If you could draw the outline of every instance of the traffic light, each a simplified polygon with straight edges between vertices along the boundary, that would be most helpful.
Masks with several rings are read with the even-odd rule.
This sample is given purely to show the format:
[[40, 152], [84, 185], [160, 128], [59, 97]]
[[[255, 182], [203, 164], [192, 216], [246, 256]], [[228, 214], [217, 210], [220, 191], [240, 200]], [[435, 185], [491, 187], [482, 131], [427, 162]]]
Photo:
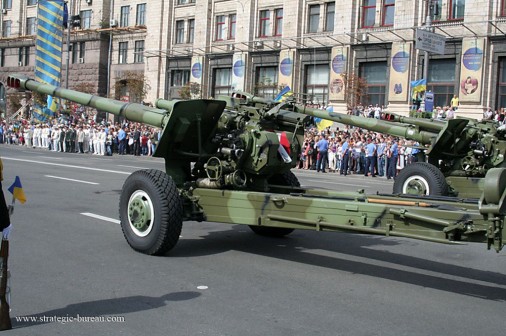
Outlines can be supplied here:
[[16, 89], [21, 89], [21, 83], [20, 79], [12, 77], [9, 76], [7, 79], [7, 83], [8, 87]]

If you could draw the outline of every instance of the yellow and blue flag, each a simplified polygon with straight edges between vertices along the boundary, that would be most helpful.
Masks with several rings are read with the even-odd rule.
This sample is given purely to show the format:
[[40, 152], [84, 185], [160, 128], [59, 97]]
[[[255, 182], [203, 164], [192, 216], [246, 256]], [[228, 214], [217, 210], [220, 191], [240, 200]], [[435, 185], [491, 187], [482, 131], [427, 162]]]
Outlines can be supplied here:
[[320, 118], [314, 118], [316, 126], [319, 131], [325, 130], [327, 128], [332, 126], [334, 121]]
[[416, 97], [418, 93], [421, 93], [426, 91], [426, 79], [421, 79], [419, 80], [411, 81], [411, 83], [412, 97]]
[[8, 191], [12, 193], [14, 198], [15, 199], [16, 199], [23, 204], [26, 202], [26, 197], [23, 190], [21, 182], [19, 176], [16, 176], [14, 183], [8, 188]]
[[293, 93], [291, 90], [289, 86], [285, 86], [274, 99], [275, 102], [282, 102], [286, 100], [286, 98], [293, 95]]
[[55, 99], [50, 95], [48, 95], [47, 100], [47, 106], [51, 112], [56, 112], [57, 108], [57, 104]]
[[[63, 30], [68, 18], [67, 8], [64, 0], [38, 0], [37, 23], [36, 58], [35, 67], [35, 74], [36, 80], [55, 86], [59, 86], [61, 77], [63, 38]], [[52, 96], [48, 95], [47, 106], [47, 110], [42, 107], [36, 116], [39, 120], [44, 121], [43, 119], [51, 116], [57, 110], [56, 102]]]

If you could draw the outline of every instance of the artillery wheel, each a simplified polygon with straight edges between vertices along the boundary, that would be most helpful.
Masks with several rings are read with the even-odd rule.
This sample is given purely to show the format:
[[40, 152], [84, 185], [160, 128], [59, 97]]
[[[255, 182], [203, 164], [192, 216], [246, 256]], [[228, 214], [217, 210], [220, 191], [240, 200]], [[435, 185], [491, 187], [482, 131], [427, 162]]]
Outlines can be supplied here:
[[498, 168], [491, 168], [487, 173], [485, 177], [484, 188], [484, 198], [487, 204], [499, 204], [501, 198], [504, 191], [506, 187], [506, 169]]
[[[249, 225], [250, 229], [255, 233], [262, 236], [273, 237], [282, 237], [292, 233], [295, 229], [284, 228], [270, 227]], [[287, 186], [300, 187], [300, 183], [297, 178], [293, 172], [289, 171], [282, 174], [278, 174], [273, 176], [269, 179], [269, 183], [272, 184]]]
[[441, 196], [447, 196], [449, 193], [449, 188], [444, 175], [438, 168], [431, 164], [423, 162], [418, 162], [407, 165], [404, 169], [402, 169], [395, 179], [393, 187], [393, 193], [396, 194], [426, 195]]
[[136, 251], [150, 255], [162, 255], [174, 247], [178, 241], [182, 229], [183, 209], [182, 201], [174, 181], [164, 172], [152, 169], [150, 170], [140, 170], [133, 173], [128, 177], [123, 186], [120, 198], [119, 207], [120, 220], [123, 233], [129, 245]]

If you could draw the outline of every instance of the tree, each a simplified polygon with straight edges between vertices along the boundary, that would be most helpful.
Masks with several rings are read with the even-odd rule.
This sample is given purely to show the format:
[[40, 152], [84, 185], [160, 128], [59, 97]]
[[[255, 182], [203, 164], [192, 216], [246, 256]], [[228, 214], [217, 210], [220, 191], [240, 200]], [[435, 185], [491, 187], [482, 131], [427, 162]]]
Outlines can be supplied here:
[[181, 98], [186, 100], [190, 99], [201, 98], [201, 86], [199, 83], [193, 82], [188, 82], [187, 84], [182, 87], [179, 91], [179, 94]]
[[130, 71], [125, 71], [122, 75], [120, 79], [115, 82], [114, 93], [115, 91], [115, 98], [119, 99], [123, 96], [128, 96], [130, 102], [135, 102], [139, 103], [143, 101], [146, 96], [150, 86], [147, 79], [142, 72]]
[[358, 76], [352, 73], [344, 73], [342, 75], [344, 84], [345, 94], [345, 100], [348, 109], [352, 109], [360, 103], [364, 103], [367, 95], [367, 83], [366, 79]]

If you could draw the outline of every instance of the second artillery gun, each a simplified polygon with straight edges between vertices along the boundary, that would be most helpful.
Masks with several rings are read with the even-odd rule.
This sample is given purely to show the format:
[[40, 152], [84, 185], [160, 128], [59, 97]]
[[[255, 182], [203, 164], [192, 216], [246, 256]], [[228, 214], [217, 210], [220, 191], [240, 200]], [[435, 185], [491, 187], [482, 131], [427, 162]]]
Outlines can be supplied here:
[[[222, 100], [156, 101], [154, 108], [139, 104], [122, 102], [44, 84], [19, 75], [11, 75], [7, 82], [11, 88], [24, 89], [64, 99], [114, 114], [135, 122], [140, 122], [162, 128], [162, 134], [154, 155], [165, 159], [165, 171], [151, 169], [136, 171], [127, 178], [122, 189], [119, 202], [119, 215], [124, 236], [131, 247], [137, 251], [152, 255], [164, 254], [175, 246], [179, 239], [183, 221], [207, 221], [247, 225], [257, 234], [269, 236], [284, 236], [296, 229], [310, 229], [320, 231], [339, 231], [407, 237], [445, 243], [456, 241], [474, 241], [483, 242], [499, 251], [505, 242], [504, 218], [506, 203], [506, 169], [489, 169], [486, 180], [489, 191], [481, 195], [479, 203], [453, 198], [402, 197], [393, 195], [367, 195], [362, 192], [342, 192], [301, 187], [297, 177], [291, 172], [301, 152], [301, 144], [310, 115], [319, 116], [317, 112], [292, 103], [273, 103], [264, 99], [240, 93]], [[418, 132], [416, 136], [423, 142], [434, 137], [432, 132]], [[399, 132], [404, 129], [406, 138], [410, 130], [399, 126]], [[335, 119], [339, 115], [326, 115]]]
[[344, 124], [358, 127], [418, 142], [421, 149], [419, 161], [408, 165], [400, 171], [394, 182], [393, 194], [403, 194], [441, 196], [456, 196], [460, 198], [469, 198], [478, 199], [483, 192], [487, 193], [484, 177], [491, 168], [506, 168], [506, 126], [500, 126], [497, 122], [490, 120], [478, 121], [473, 119], [461, 118], [443, 121], [406, 117], [386, 113], [383, 120], [353, 116], [307, 108], [303, 106], [296, 106], [296, 111], [324, 119], [332, 120]]

